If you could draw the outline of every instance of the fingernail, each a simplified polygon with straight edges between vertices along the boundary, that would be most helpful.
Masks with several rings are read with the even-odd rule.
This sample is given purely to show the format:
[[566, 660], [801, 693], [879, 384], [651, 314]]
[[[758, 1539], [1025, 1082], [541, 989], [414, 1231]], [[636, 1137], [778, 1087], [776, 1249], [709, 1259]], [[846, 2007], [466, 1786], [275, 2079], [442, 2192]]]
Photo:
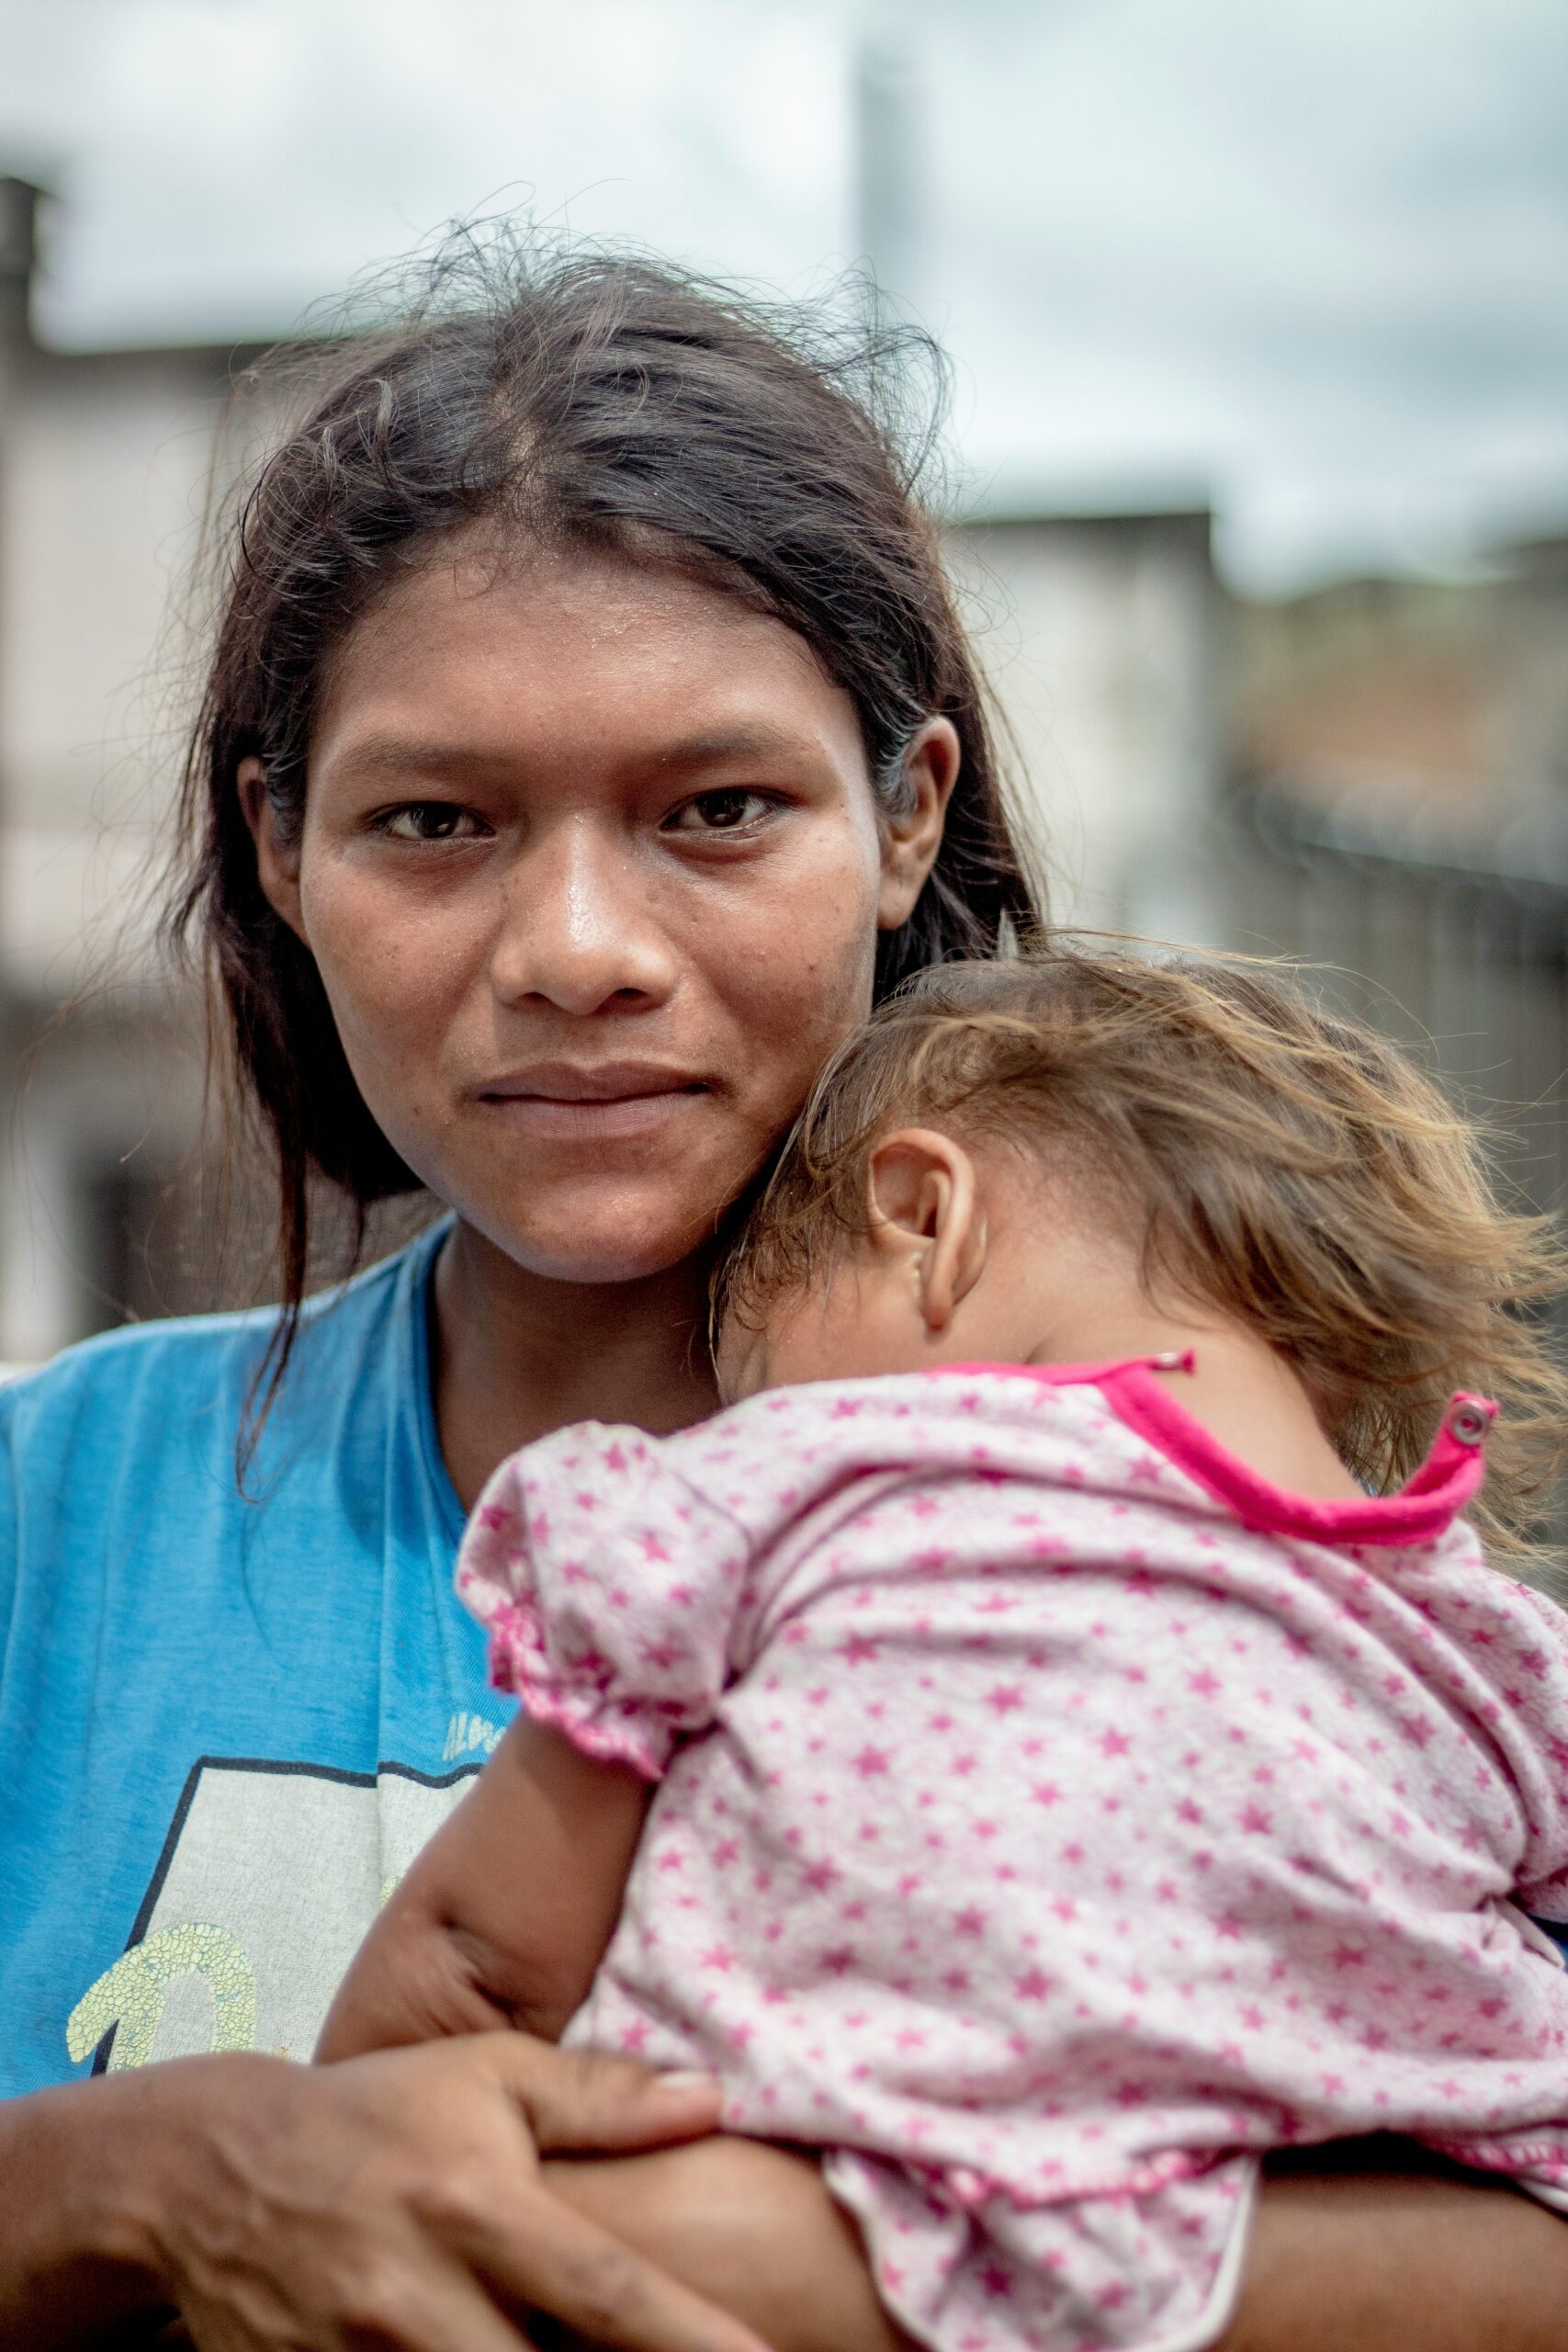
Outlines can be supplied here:
[[716, 2077], [702, 2072], [694, 2070], [678, 2070], [662, 2074], [659, 2078], [659, 2086], [680, 2095], [689, 2095], [699, 2091], [716, 2093], [721, 2088]]

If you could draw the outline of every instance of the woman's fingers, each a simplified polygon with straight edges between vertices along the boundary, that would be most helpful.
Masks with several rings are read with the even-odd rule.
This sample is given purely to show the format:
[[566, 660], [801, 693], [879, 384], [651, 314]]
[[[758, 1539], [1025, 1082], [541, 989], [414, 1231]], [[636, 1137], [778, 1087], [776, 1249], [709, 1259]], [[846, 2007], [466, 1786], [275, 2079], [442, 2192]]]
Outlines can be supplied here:
[[399, 2049], [311, 2070], [258, 2058], [173, 2062], [156, 2090], [171, 2128], [147, 2135], [159, 2153], [149, 2199], [150, 2274], [184, 2316], [198, 2352], [525, 2352], [528, 2313], [539, 2312], [620, 2352], [764, 2352], [759, 2338], [592, 2221], [570, 2211], [540, 2181], [536, 2145], [626, 2152], [689, 2141], [714, 2128], [718, 2093], [707, 2082], [661, 2079], [632, 2063], [564, 2052], [510, 2032]]
[[492, 2053], [497, 2079], [522, 2109], [540, 2153], [631, 2152], [695, 2139], [719, 2128], [721, 2088], [711, 2077], [694, 2074], [658, 2074], [633, 2061], [582, 2052], [564, 2052], [526, 2036], [508, 2033], [483, 2038], [481, 2045]]
[[[455, 2266], [434, 2278], [423, 2270], [397, 2294], [367, 2314], [364, 2324], [342, 2333], [343, 2352], [358, 2352], [363, 2345], [389, 2352], [527, 2352], [527, 2337], [521, 2326], [507, 2319], [467, 2271]], [[338, 2338], [333, 2337], [331, 2352], [337, 2352]]]
[[[767, 2352], [760, 2338], [742, 2324], [679, 2283], [597, 2223], [564, 2206], [534, 2182], [519, 2182], [516, 2204], [498, 2227], [491, 2203], [471, 2211], [467, 2231], [452, 2241], [502, 2296], [563, 2322], [589, 2342], [626, 2352]], [[717, 2125], [721, 2093], [716, 2081], [699, 2075], [658, 2075], [633, 2061], [560, 2050], [524, 2036], [503, 2033], [475, 2043], [522, 2111], [537, 2151], [627, 2152], [676, 2143], [712, 2132]]]
[[262, 2290], [243, 2300], [225, 2290], [215, 2301], [197, 2301], [187, 2313], [188, 2331], [157, 2341], [193, 2346], [193, 2352], [527, 2352], [527, 2338], [458, 2263], [442, 2264], [438, 2269], [423, 2261], [406, 2267], [389, 2265], [382, 2275], [359, 2280], [325, 2312], [308, 2291], [304, 2301]]
[[517, 2203], [514, 2220], [462, 2247], [468, 2259], [505, 2299], [545, 2312], [591, 2344], [615, 2348], [615, 2352], [769, 2352], [762, 2340], [740, 2322], [674, 2280], [603, 2227], [570, 2210], [541, 2188], [532, 2188]]

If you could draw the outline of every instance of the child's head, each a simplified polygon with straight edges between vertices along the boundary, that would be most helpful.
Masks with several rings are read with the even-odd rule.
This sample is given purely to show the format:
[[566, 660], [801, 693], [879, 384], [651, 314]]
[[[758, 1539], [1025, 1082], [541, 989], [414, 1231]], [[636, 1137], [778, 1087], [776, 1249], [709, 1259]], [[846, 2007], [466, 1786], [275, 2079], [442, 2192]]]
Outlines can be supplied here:
[[1295, 1366], [1342, 1458], [1377, 1489], [1397, 1485], [1419, 1462], [1451, 1389], [1486, 1389], [1508, 1408], [1494, 1449], [1483, 1523], [1506, 1537], [1555, 1472], [1568, 1432], [1568, 1384], [1523, 1308], [1564, 1287], [1564, 1257], [1545, 1221], [1509, 1214], [1496, 1202], [1476, 1133], [1404, 1056], [1369, 1031], [1330, 1016], [1268, 965], [1043, 950], [1015, 961], [942, 967], [924, 975], [850, 1037], [821, 1078], [720, 1281], [720, 1364], [730, 1394], [783, 1380], [897, 1370], [953, 1358], [942, 1334], [964, 1327], [960, 1352], [1008, 1360], [1018, 1318], [1048, 1314], [1054, 1289], [1079, 1306], [1111, 1263], [1132, 1264], [1143, 1296], [1162, 1309], [1249, 1328]]

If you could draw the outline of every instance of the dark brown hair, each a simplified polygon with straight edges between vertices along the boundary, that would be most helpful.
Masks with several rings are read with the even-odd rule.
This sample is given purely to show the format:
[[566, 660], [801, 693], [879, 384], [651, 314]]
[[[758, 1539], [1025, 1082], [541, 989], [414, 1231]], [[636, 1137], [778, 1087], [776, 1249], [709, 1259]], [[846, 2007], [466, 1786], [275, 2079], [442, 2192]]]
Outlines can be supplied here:
[[349, 1072], [313, 960], [265, 899], [235, 783], [239, 763], [254, 755], [285, 839], [301, 823], [312, 726], [326, 667], [345, 635], [392, 582], [454, 532], [491, 524], [498, 546], [576, 546], [694, 570], [795, 630], [857, 707], [874, 790], [885, 811], [899, 808], [909, 738], [934, 713], [952, 718], [964, 756], [939, 861], [908, 922], [879, 942], [878, 995], [917, 969], [953, 956], [982, 954], [1036, 911], [1005, 811], [977, 675], [915, 486], [935, 430], [931, 402], [918, 430], [910, 386], [942, 363], [929, 340], [868, 317], [852, 328], [830, 307], [788, 314], [652, 261], [558, 251], [500, 233], [457, 240], [396, 325], [347, 338], [310, 362], [305, 402], [238, 495], [222, 559], [217, 639], [186, 766], [183, 805], [186, 859], [171, 923], [175, 944], [207, 951], [237, 1071], [259, 1109], [278, 1159], [283, 1300], [273, 1373], [286, 1361], [309, 1272], [312, 1182], [322, 1177], [363, 1214], [416, 1182], [377, 1127]]
[[717, 1308], [754, 1323], [776, 1298], [819, 1278], [838, 1250], [868, 1230], [870, 1152], [879, 1137], [908, 1123], [951, 1126], [1053, 1159], [1141, 1234], [1149, 1291], [1205, 1302], [1258, 1332], [1297, 1367], [1344, 1462], [1377, 1491], [1399, 1486], [1420, 1462], [1452, 1390], [1482, 1390], [1503, 1405], [1476, 1521], [1502, 1549], [1524, 1552], [1568, 1449], [1568, 1380], [1546, 1331], [1526, 1310], [1568, 1288], [1568, 1260], [1552, 1221], [1504, 1208], [1488, 1174], [1481, 1134], [1399, 1050], [1364, 1027], [1331, 1016], [1280, 968], [1256, 961], [1088, 953], [1047, 944], [1016, 961], [952, 966], [917, 979], [844, 1044], [819, 1079], [718, 1287]]

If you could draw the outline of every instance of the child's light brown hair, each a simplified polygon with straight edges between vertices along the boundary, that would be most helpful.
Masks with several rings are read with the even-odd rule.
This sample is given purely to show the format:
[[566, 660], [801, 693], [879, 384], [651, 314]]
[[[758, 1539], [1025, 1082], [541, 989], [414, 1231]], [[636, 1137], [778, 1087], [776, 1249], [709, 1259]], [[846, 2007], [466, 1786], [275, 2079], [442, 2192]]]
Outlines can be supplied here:
[[820, 1078], [720, 1279], [717, 1309], [755, 1324], [776, 1298], [818, 1280], [840, 1249], [867, 1232], [869, 1154], [879, 1138], [902, 1125], [925, 1124], [1005, 1142], [1091, 1179], [1142, 1225], [1145, 1278], [1151, 1294], [1204, 1302], [1258, 1331], [1296, 1366], [1341, 1457], [1374, 1491], [1396, 1488], [1421, 1461], [1453, 1389], [1481, 1390], [1503, 1406], [1475, 1521], [1496, 1550], [1518, 1555], [1533, 1549], [1568, 1449], [1568, 1382], [1536, 1306], [1568, 1288], [1568, 1260], [1551, 1220], [1506, 1210], [1489, 1176], [1480, 1133], [1399, 1050], [1367, 1029], [1329, 1015], [1277, 967], [1265, 963], [1084, 952], [1050, 944], [1013, 961], [946, 965], [922, 974], [847, 1040]]

